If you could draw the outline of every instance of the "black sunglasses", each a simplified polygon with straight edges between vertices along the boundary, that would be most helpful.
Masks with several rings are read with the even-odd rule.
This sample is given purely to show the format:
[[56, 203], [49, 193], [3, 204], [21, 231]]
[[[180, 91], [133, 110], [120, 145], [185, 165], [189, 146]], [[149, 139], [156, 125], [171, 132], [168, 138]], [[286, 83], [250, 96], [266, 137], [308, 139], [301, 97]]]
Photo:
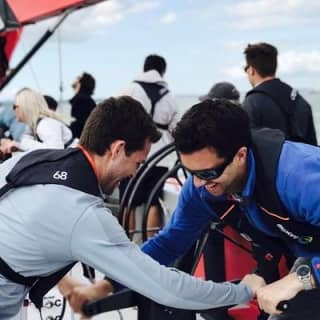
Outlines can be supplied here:
[[231, 162], [233, 160], [228, 160], [224, 162], [224, 163], [217, 167], [209, 169], [201, 170], [191, 170], [187, 168], [185, 168], [190, 174], [202, 180], [207, 180], [205, 181], [216, 179], [221, 176], [225, 169]]
[[246, 74], [250, 66], [249, 65], [245, 65], [247, 66], [243, 66], [245, 67], [243, 68]]
[[18, 106], [14, 104], [12, 108], [14, 109], [12, 110], [16, 110], [18, 107]]

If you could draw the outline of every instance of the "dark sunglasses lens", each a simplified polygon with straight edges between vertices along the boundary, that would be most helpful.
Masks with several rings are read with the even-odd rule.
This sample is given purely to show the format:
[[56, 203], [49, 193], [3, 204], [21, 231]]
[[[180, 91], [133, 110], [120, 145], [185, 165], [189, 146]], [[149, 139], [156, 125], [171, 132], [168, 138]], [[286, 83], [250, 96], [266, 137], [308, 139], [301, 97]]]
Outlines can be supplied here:
[[210, 170], [195, 173], [195, 175], [199, 178], [203, 180], [209, 180], [218, 178], [221, 174], [222, 172], [220, 173], [216, 170], [212, 170], [214, 169]]

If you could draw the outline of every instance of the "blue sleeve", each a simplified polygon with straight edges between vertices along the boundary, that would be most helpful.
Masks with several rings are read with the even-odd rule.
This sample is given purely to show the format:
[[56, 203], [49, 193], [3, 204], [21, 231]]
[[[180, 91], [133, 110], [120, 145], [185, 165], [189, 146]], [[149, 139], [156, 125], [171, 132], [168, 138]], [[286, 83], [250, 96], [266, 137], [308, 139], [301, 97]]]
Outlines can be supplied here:
[[296, 144], [287, 142], [284, 147], [283, 155], [281, 155], [278, 171], [277, 184], [277, 188], [281, 199], [286, 208], [288, 209], [292, 217], [301, 222], [305, 222], [320, 227], [320, 149], [308, 145]]
[[199, 236], [204, 229], [211, 221], [212, 217], [212, 213], [201, 198], [201, 193], [200, 189], [194, 186], [192, 177], [189, 177], [183, 187], [179, 197], [178, 204], [168, 224], [154, 237], [142, 245], [142, 251], [150, 256], [161, 264], [168, 265], [172, 264], [176, 259], [185, 253], [199, 237]]

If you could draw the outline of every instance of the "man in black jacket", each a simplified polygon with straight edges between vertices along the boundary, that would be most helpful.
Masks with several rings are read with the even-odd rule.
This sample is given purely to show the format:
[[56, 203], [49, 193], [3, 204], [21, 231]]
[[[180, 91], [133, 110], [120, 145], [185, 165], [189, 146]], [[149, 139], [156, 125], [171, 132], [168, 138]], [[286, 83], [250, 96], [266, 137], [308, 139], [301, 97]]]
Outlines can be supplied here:
[[314, 126], [311, 106], [308, 103], [298, 92], [287, 84], [275, 77], [277, 66], [277, 48], [267, 43], [259, 43], [255, 44], [249, 44], [244, 51], [246, 61], [245, 72], [247, 73], [249, 81], [253, 87], [247, 94], [243, 104], [244, 109], [249, 113], [252, 128], [268, 127], [282, 130], [285, 134], [287, 139], [317, 145], [317, 140]]
[[80, 138], [81, 133], [85, 123], [88, 117], [93, 109], [96, 105], [95, 101], [91, 97], [94, 91], [95, 87], [95, 80], [92, 75], [84, 72], [83, 74], [78, 77], [72, 85], [73, 89], [74, 89], [75, 93], [74, 97], [70, 100], [71, 108], [71, 114], [75, 119], [75, 121], [71, 123], [70, 129], [71, 129], [74, 138]]

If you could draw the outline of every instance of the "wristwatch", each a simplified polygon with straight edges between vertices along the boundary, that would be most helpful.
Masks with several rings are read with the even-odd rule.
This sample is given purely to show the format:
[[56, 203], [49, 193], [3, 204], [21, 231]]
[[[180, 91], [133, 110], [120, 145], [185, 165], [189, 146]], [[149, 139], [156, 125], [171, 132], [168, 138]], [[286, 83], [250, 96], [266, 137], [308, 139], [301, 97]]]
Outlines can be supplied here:
[[296, 273], [299, 279], [302, 283], [304, 288], [304, 290], [310, 290], [313, 288], [311, 278], [311, 269], [309, 265], [305, 264], [302, 264], [296, 268]]

